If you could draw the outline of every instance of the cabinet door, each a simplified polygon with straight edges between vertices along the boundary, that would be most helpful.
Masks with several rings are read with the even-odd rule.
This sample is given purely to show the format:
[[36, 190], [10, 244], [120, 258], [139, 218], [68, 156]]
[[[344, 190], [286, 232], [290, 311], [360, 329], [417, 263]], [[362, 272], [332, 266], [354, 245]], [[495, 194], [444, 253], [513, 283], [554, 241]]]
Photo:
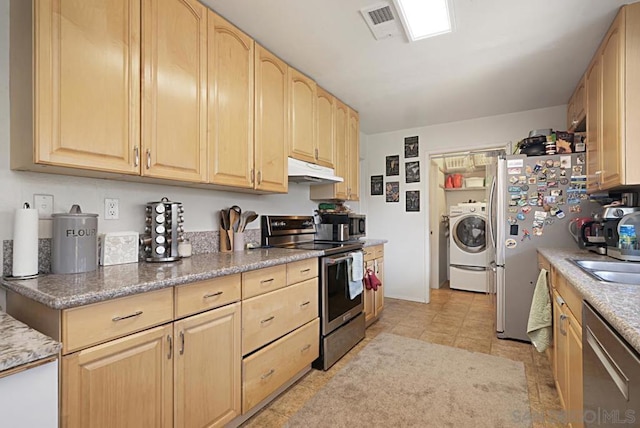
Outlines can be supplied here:
[[347, 200], [347, 182], [349, 181], [348, 172], [348, 152], [347, 148], [348, 138], [348, 134], [349, 110], [347, 106], [338, 100], [336, 100], [336, 124], [335, 143], [336, 145], [335, 170], [337, 176], [344, 178], [345, 181], [341, 182], [335, 184], [335, 199]]
[[587, 97], [587, 140], [586, 144], [587, 154], [587, 188], [588, 192], [598, 191], [600, 183], [601, 163], [600, 159], [602, 151], [601, 142], [601, 126], [602, 110], [601, 95], [602, 91], [601, 80], [601, 63], [600, 56], [598, 53], [594, 59], [589, 68], [586, 75]]
[[376, 275], [380, 281], [382, 285], [377, 288], [375, 295], [375, 311], [376, 317], [380, 316], [380, 315], [384, 308], [384, 280], [383, 263], [383, 259], [379, 258], [374, 261]]
[[602, 189], [607, 189], [622, 184], [622, 116], [623, 112], [622, 97], [623, 83], [622, 66], [624, 62], [623, 57], [623, 43], [621, 34], [623, 22], [621, 13], [614, 23], [603, 45], [602, 56], [602, 132], [601, 183]]
[[195, 0], [144, 0], [143, 5], [143, 113], [142, 141], [144, 150], [142, 172], [145, 176], [195, 182], [206, 182], [207, 86], [207, 9]]
[[256, 189], [272, 192], [279, 192], [286, 193], [288, 189], [288, 140], [289, 124], [288, 109], [289, 101], [288, 94], [287, 65], [281, 60], [258, 44], [255, 44], [255, 126], [254, 130], [255, 148]]
[[554, 358], [554, 375], [559, 396], [562, 405], [566, 408], [567, 398], [567, 356], [568, 352], [567, 345], [567, 324], [568, 326], [567, 316], [564, 311], [565, 306], [564, 302], [558, 293], [554, 291], [553, 308], [553, 324]]
[[140, 125], [140, 2], [135, 0], [40, 0], [33, 3], [36, 19], [34, 23], [35, 65], [34, 81], [36, 94], [34, 115], [35, 127], [34, 161], [38, 163], [131, 174], [139, 174], [135, 153], [139, 153]]
[[[363, 301], [365, 317], [365, 322], [367, 324], [375, 318], [375, 291], [371, 289], [367, 289], [365, 286], [363, 294]], [[365, 273], [367, 268], [368, 269], [374, 270], [374, 261], [369, 261], [365, 263]]]
[[175, 347], [175, 415], [176, 427], [210, 427], [223, 426], [241, 413], [241, 357], [240, 342], [241, 332], [240, 303], [235, 303], [175, 322], [174, 325], [176, 342]]
[[570, 423], [572, 428], [578, 428], [583, 426], [582, 420], [583, 412], [583, 394], [582, 333], [582, 328], [574, 317], [570, 314], [567, 332], [567, 350], [568, 370], [567, 374], [569, 381], [568, 380], [567, 409]]
[[169, 324], [77, 352], [62, 358], [62, 426], [83, 428], [138, 427], [173, 427], [173, 395], [172, 350], [170, 343], [172, 336], [172, 325]]
[[209, 79], [211, 83], [209, 87], [209, 172], [209, 181], [216, 184], [247, 188], [253, 188], [253, 143], [254, 51], [254, 42], [250, 37], [216, 14], [209, 11]]
[[348, 181], [347, 185], [348, 199], [350, 200], [359, 201], [359, 114], [349, 108], [348, 125], [348, 162], [347, 173]]
[[316, 140], [317, 144], [316, 153], [316, 163], [327, 167], [334, 168], [335, 127], [335, 99], [330, 93], [319, 87], [317, 89], [317, 101]]
[[316, 89], [316, 83], [309, 78], [293, 68], [289, 67], [290, 127], [289, 153], [291, 157], [316, 164], [315, 149]]

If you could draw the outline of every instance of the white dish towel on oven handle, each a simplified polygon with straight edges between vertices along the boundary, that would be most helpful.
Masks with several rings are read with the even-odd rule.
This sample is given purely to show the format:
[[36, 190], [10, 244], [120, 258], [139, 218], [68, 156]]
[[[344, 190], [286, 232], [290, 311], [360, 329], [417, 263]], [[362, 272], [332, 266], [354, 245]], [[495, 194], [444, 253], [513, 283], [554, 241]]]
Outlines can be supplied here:
[[349, 289], [349, 296], [352, 301], [354, 299], [363, 292], [363, 279], [364, 275], [363, 254], [362, 252], [353, 252], [349, 254], [352, 258], [352, 259], [348, 261]]

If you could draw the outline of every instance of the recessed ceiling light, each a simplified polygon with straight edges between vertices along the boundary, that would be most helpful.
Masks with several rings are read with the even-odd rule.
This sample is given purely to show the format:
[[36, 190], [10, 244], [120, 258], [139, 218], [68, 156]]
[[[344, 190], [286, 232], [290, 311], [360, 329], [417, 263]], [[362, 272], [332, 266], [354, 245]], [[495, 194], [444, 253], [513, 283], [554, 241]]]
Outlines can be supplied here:
[[452, 31], [452, 22], [448, 0], [393, 0], [398, 11], [405, 30], [410, 41], [414, 41], [447, 33]]

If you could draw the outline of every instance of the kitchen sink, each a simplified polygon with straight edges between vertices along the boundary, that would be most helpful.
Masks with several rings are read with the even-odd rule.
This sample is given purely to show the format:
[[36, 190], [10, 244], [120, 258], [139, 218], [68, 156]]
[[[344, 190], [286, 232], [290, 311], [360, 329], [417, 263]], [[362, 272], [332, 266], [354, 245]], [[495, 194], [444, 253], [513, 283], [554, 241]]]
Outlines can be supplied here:
[[599, 281], [612, 282], [636, 285], [640, 285], [640, 263], [636, 263], [620, 261], [601, 261], [568, 259], [573, 263], [595, 279]]
[[573, 260], [577, 265], [584, 269], [588, 269], [594, 271], [608, 271], [612, 272], [635, 273], [640, 273], [640, 263], [637, 264], [632, 262], [616, 261], [605, 261], [583, 260]]

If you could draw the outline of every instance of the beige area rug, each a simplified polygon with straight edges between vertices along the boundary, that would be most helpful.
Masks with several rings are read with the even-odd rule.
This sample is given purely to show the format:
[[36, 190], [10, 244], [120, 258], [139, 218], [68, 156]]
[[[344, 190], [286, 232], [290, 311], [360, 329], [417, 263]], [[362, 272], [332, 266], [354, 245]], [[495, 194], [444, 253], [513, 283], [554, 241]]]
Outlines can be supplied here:
[[520, 427], [531, 427], [530, 411], [526, 380], [523, 363], [503, 358], [430, 343], [382, 332], [368, 344], [289, 420], [287, 427]]

